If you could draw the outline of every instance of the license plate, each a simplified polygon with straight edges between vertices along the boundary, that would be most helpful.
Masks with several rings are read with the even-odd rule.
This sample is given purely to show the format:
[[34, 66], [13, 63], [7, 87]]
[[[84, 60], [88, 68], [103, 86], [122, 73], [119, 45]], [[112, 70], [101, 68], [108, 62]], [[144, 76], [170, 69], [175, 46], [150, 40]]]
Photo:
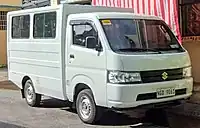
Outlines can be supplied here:
[[163, 89], [158, 89], [157, 92], [157, 98], [161, 98], [165, 97], [174, 96], [175, 94], [175, 88], [165, 88]]

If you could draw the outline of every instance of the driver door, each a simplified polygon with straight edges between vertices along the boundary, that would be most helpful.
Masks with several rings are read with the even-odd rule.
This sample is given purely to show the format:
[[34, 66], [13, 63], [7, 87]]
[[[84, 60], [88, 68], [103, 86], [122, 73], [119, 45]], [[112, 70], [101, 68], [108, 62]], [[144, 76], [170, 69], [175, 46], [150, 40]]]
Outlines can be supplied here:
[[68, 39], [68, 48], [67, 53], [68, 51], [67, 60], [67, 78], [69, 82], [70, 80], [69, 89], [69, 90], [72, 95], [74, 83], [83, 83], [89, 86], [92, 90], [97, 103], [105, 103], [106, 101], [106, 56], [105, 51], [102, 46], [100, 51], [96, 50], [96, 44], [94, 40], [94, 44], [90, 42], [89, 44], [87, 40], [88, 38], [92, 39], [97, 38], [95, 39], [100, 40], [102, 39], [98, 35], [97, 29], [92, 21], [78, 20], [74, 20], [70, 22], [70, 28], [72, 32], [72, 34]]

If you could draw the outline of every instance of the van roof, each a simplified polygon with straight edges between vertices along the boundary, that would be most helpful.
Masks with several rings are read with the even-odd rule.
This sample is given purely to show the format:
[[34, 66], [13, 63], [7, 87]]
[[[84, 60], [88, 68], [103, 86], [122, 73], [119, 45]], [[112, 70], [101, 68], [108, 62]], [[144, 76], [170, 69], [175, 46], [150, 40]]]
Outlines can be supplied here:
[[114, 18], [124, 18], [139, 19], [143, 19], [158, 20], [163, 20], [159, 17], [151, 15], [137, 14], [129, 12], [91, 12], [89, 13], [84, 13], [74, 14], [77, 15], [92, 15], [98, 17], [100, 19], [102, 19], [111, 18], [109, 19]]
[[92, 15], [98, 17], [99, 19], [108, 18], [124, 18], [141, 19], [149, 19], [156, 20], [160, 20], [162, 19], [156, 16], [147, 15], [141, 14], [137, 14], [133, 13], [133, 10], [131, 9], [116, 8], [110, 7], [97, 6], [85, 5], [77, 5], [59, 4], [61, 5], [53, 6], [49, 6], [37, 8], [27, 9], [14, 11], [8, 12], [8, 15], [17, 15], [31, 13], [35, 13], [46, 12], [55, 10], [60, 9], [64, 9], [67, 14], [82, 15], [84, 14], [92, 16]]

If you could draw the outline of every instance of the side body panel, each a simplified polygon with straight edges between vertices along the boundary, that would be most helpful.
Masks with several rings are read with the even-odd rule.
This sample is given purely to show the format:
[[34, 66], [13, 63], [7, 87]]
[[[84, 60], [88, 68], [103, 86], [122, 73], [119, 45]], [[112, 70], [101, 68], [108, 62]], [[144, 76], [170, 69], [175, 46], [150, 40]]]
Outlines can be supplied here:
[[[61, 99], [66, 99], [65, 95], [63, 95], [62, 67], [62, 63], [61, 36], [61, 28], [62, 20], [61, 9], [58, 7], [52, 8], [48, 10], [48, 8], [43, 10], [39, 9], [16, 11], [9, 13], [8, 16], [7, 46], [8, 46], [7, 50], [8, 56], [8, 75], [9, 79], [16, 84], [19, 88], [23, 89], [22, 81], [25, 76], [28, 76], [32, 81], [34, 85], [36, 92], [42, 94], [53, 97]], [[56, 21], [56, 37], [51, 39], [37, 39], [33, 38], [33, 24], [34, 26], [33, 20], [34, 14], [39, 13], [51, 12], [56, 11], [57, 18]], [[12, 17], [21, 15], [30, 15], [30, 34], [29, 38], [25, 39], [12, 39]]]

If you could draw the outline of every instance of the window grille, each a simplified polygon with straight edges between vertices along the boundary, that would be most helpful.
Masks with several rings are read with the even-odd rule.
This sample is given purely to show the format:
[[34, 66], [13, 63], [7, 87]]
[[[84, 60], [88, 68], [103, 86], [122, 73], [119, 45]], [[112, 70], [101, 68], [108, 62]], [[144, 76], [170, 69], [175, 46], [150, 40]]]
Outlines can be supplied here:
[[7, 28], [7, 13], [9, 12], [5, 11], [0, 11], [0, 30], [6, 30]]

